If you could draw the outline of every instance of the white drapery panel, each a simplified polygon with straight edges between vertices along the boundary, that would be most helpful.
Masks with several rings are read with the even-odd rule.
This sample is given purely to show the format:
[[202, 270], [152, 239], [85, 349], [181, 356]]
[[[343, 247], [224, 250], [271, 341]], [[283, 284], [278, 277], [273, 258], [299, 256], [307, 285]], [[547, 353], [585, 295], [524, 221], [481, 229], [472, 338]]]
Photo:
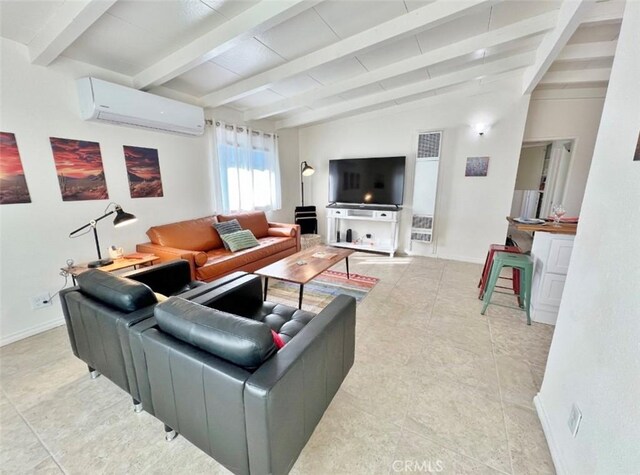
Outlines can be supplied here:
[[241, 126], [237, 126], [218, 121], [215, 123], [216, 151], [216, 170], [219, 178], [220, 190], [218, 195], [223, 212], [258, 210], [276, 210], [281, 208], [281, 191], [277, 139], [277, 135], [254, 130]]

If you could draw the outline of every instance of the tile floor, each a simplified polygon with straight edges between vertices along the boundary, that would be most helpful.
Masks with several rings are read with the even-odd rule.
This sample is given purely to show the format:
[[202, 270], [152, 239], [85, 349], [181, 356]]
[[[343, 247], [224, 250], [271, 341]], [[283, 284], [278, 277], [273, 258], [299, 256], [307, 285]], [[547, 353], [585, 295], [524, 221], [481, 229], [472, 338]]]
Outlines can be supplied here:
[[[482, 266], [445, 260], [354, 254], [350, 260], [352, 272], [379, 277], [380, 281], [357, 309], [356, 363], [292, 470], [293, 474], [354, 474], [418, 472], [461, 473], [554, 473], [553, 465], [532, 401], [540, 386], [554, 327], [534, 323], [527, 328], [522, 311], [491, 305], [486, 316], [481, 316], [476, 284]], [[0, 473], [61, 473], [81, 474], [104, 473], [230, 473], [182, 437], [165, 443], [162, 423], [145, 413], [134, 414], [129, 397], [105, 378], [89, 379], [85, 365], [72, 355], [64, 326], [0, 348]], [[514, 298], [500, 295], [497, 302], [515, 302]]]

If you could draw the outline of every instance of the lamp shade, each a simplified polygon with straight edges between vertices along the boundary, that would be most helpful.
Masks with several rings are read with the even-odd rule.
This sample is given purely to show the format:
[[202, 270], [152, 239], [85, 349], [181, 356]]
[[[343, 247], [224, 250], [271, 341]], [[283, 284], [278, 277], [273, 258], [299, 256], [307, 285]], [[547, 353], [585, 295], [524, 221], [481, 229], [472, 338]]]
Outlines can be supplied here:
[[115, 209], [116, 213], [116, 216], [114, 220], [114, 227], [119, 227], [136, 222], [137, 220], [136, 216], [126, 212], [124, 212], [122, 208], [117, 204]]
[[301, 172], [303, 176], [310, 176], [314, 174], [316, 170], [305, 161], [303, 161], [301, 165], [302, 165], [302, 170]]

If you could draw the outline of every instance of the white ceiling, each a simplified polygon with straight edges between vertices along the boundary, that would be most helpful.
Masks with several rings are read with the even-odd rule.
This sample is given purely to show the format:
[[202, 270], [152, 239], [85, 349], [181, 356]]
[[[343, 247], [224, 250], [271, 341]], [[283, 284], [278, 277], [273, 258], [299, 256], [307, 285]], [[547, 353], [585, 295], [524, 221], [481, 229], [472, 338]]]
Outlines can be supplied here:
[[[412, 101], [446, 90], [458, 77], [471, 67], [492, 68], [512, 58], [521, 73], [528, 64], [517, 63], [517, 56], [530, 51], [531, 63], [545, 35], [553, 28], [561, 0], [509, 0], [501, 2], [485, 2], [435, 25], [429, 24], [441, 11], [452, 8], [455, 2], [416, 0], [312, 0], [271, 15], [268, 11], [285, 5], [278, 0], [267, 0], [264, 19], [248, 26], [247, 19], [261, 18], [257, 11], [262, 2], [241, 0], [117, 0], [94, 21], [87, 23], [73, 42], [62, 48], [59, 55], [130, 76], [132, 84], [139, 84], [141, 75], [167, 64], [177, 72], [145, 82], [174, 90], [205, 106], [225, 104], [244, 113], [247, 120], [264, 117], [279, 120], [313, 110], [330, 112], [336, 104], [354, 104], [353, 112], [358, 112]], [[65, 1], [0, 0], [0, 36], [33, 48], [39, 39], [64, 26]], [[566, 59], [553, 62], [548, 71], [554, 81], [541, 80], [541, 88], [594, 87], [587, 70], [611, 69], [612, 53], [592, 55], [588, 46]], [[567, 45], [613, 42], [617, 39], [623, 2], [617, 0], [595, 4]], [[497, 35], [489, 33], [544, 14], [550, 15], [548, 30], [518, 35], [520, 24], [511, 34], [510, 41], [485, 48], [482, 36], [463, 54], [452, 53], [463, 40], [470, 39], [472, 45], [477, 35]], [[213, 54], [188, 57], [196, 44], [201, 50], [203, 42]], [[412, 92], [389, 101], [387, 93], [404, 90]], [[408, 26], [422, 11], [424, 20], [421, 25]], [[437, 88], [428, 87], [430, 81], [440, 81]], [[514, 69], [510, 63], [505, 63], [504, 72]], [[595, 86], [607, 85], [600, 77]], [[427, 92], [419, 92], [423, 83]], [[441, 82], [451, 77], [452, 83]]]

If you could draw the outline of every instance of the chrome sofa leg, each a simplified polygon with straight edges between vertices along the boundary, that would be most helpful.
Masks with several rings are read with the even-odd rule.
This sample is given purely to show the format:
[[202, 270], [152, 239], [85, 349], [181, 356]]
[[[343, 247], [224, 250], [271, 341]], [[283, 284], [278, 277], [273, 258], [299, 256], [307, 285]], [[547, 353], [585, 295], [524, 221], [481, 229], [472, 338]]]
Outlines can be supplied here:
[[142, 403], [134, 398], [133, 399], [133, 405], [134, 411], [135, 413], [139, 413], [142, 412], [143, 408]]
[[101, 375], [101, 373], [94, 368], [90, 366], [88, 366], [88, 368], [90, 376], [91, 379], [95, 379]]
[[165, 432], [165, 439], [168, 443], [169, 442], [176, 438], [178, 434], [177, 433], [177, 432], [170, 427], [165, 424], [164, 426]]

